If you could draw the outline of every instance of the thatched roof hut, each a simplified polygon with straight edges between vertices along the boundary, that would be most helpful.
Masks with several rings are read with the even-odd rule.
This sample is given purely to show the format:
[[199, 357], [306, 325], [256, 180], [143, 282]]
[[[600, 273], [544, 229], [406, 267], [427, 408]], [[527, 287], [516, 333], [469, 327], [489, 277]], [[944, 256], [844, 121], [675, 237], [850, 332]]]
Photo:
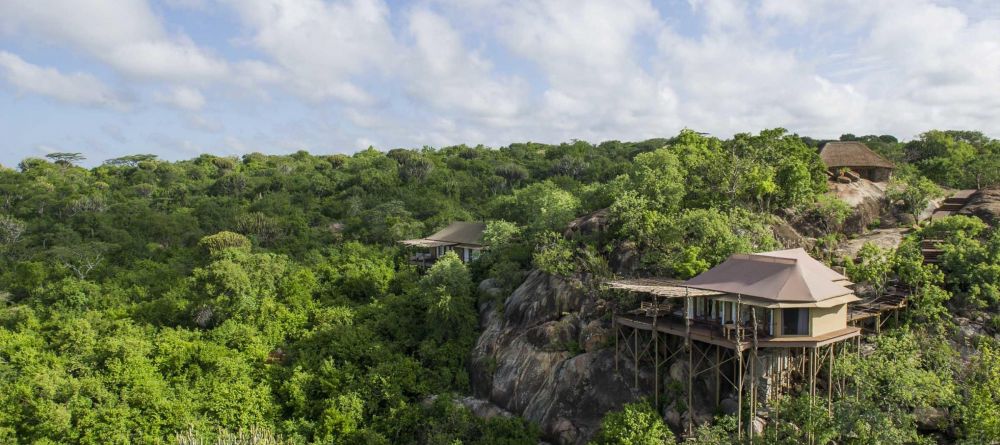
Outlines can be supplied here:
[[826, 166], [833, 172], [845, 168], [852, 170], [860, 176], [875, 182], [887, 181], [891, 176], [891, 172], [896, 167], [893, 163], [873, 151], [864, 144], [857, 141], [834, 141], [824, 145], [819, 154]]

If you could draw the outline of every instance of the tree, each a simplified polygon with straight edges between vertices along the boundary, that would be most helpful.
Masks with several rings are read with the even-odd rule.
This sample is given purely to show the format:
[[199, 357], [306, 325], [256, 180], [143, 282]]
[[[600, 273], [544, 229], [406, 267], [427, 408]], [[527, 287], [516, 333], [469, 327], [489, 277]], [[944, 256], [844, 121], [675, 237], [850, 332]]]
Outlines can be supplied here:
[[877, 297], [881, 297], [884, 293], [890, 273], [893, 269], [892, 259], [888, 250], [880, 248], [871, 242], [866, 242], [859, 251], [856, 260], [848, 258], [846, 270], [848, 275], [853, 281], [871, 286], [873, 294]]
[[573, 259], [573, 250], [569, 242], [560, 235], [554, 232], [549, 231], [539, 234], [534, 255], [532, 261], [534, 267], [546, 273], [557, 276], [568, 277], [575, 271], [575, 265]]
[[662, 148], [651, 152], [636, 155], [634, 162], [634, 167], [632, 171], [616, 179], [624, 190], [634, 191], [649, 200], [652, 209], [662, 212], [668, 212], [676, 210], [685, 196], [685, 172], [678, 157], [667, 148]]
[[1000, 354], [995, 350], [995, 346], [985, 344], [980, 350], [970, 367], [973, 371], [970, 381], [965, 385], [967, 397], [961, 411], [964, 434], [963, 443], [976, 444], [1000, 442]]
[[249, 239], [242, 235], [228, 231], [224, 231], [216, 234], [204, 237], [199, 241], [199, 245], [206, 249], [210, 255], [214, 256], [219, 254], [226, 249], [236, 249], [244, 251], [249, 251], [252, 245]]
[[49, 255], [60, 265], [71, 271], [81, 280], [85, 280], [91, 273], [105, 262], [107, 252], [111, 250], [113, 246], [107, 243], [99, 242], [88, 242], [71, 246], [58, 246], [49, 250]]
[[504, 208], [505, 219], [527, 225], [530, 230], [535, 233], [546, 230], [562, 231], [568, 222], [574, 218], [580, 205], [579, 199], [571, 193], [546, 180], [515, 191], [512, 197], [500, 200], [497, 204]]
[[26, 223], [18, 219], [8, 215], [4, 215], [0, 214], [0, 246], [7, 247], [17, 243], [21, 238], [27, 227]]
[[915, 221], [919, 219], [919, 214], [924, 211], [931, 199], [938, 197], [942, 194], [941, 188], [928, 179], [921, 176], [910, 174], [897, 174], [890, 182], [886, 194], [887, 198], [891, 201], [902, 201], [904, 211], [912, 215]]
[[86, 159], [81, 153], [73, 153], [57, 152], [48, 154], [45, 157], [51, 160], [55, 163], [62, 166], [70, 166], [74, 164], [82, 161]]
[[607, 413], [601, 423], [601, 428], [593, 443], [597, 445], [665, 445], [674, 443], [674, 436], [655, 410], [646, 401], [624, 405], [620, 411], [614, 411]]

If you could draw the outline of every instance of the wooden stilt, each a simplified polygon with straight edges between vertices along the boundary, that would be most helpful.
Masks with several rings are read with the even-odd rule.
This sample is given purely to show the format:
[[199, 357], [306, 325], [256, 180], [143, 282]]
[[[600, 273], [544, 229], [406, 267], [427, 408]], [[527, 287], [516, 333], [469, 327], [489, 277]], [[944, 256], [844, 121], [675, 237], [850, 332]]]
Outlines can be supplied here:
[[[691, 341], [691, 326], [692, 322], [690, 309], [688, 309], [686, 323], [686, 344], [688, 352], [688, 363], [687, 408], [688, 412], [687, 433], [689, 435], [693, 434], [693, 420], [694, 415], [693, 398], [693, 376], [694, 372], [693, 365], [693, 345]], [[688, 294], [686, 297], [686, 303], [690, 308], [691, 302], [691, 298]]]
[[736, 353], [738, 358], [737, 365], [737, 398], [738, 406], [737, 413], [738, 429], [737, 427], [738, 435], [738, 439], [742, 441], [742, 417], [743, 395], [742, 391], [743, 387], [743, 356], [742, 351], [738, 346]]
[[832, 414], [833, 386], [833, 377], [835, 362], [835, 352], [836, 342], [830, 346], [829, 354], [828, 381], [828, 413]]
[[721, 401], [721, 394], [720, 388], [721, 384], [720, 357], [721, 346], [715, 345], [715, 361], [714, 365], [715, 375], [715, 383], [714, 388], [715, 404], [717, 408]]
[[756, 308], [751, 307], [752, 339], [752, 345], [750, 355], [751, 359], [750, 366], [750, 405], [748, 427], [748, 439], [752, 442], [754, 435], [754, 426], [757, 410], [757, 386], [758, 338], [757, 325]]
[[639, 389], [639, 366], [638, 361], [639, 357], [638, 338], [638, 329], [633, 329], [633, 341], [634, 347], [633, 351], [634, 367], [634, 388]]
[[620, 356], [619, 337], [621, 333], [620, 331], [620, 327], [617, 323], [617, 319], [613, 319], [613, 330], [615, 333], [615, 368], [616, 374], [620, 374], [619, 363]]
[[659, 310], [657, 297], [654, 295], [654, 307], [655, 305], [652, 329], [654, 353], [654, 406], [658, 413], [660, 408], [659, 400], [660, 390], [659, 391], [660, 381], [659, 340], [658, 342], [659, 336], [657, 329], [658, 314]]

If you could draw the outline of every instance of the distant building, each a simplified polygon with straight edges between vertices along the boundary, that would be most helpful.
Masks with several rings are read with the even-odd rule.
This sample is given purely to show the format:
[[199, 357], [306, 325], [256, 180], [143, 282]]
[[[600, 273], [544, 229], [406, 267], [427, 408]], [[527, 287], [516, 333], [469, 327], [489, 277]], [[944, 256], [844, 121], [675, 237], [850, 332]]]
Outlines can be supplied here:
[[849, 169], [862, 178], [875, 182], [884, 182], [889, 180], [895, 167], [893, 163], [873, 151], [864, 144], [856, 141], [834, 141], [824, 145], [820, 152], [820, 156], [832, 175], [838, 176], [841, 169]]
[[400, 241], [401, 244], [422, 248], [427, 251], [417, 253], [410, 259], [421, 266], [428, 266], [450, 251], [455, 251], [464, 263], [478, 258], [483, 248], [483, 243], [482, 239], [486, 224], [475, 222], [454, 222], [443, 229], [424, 238]]

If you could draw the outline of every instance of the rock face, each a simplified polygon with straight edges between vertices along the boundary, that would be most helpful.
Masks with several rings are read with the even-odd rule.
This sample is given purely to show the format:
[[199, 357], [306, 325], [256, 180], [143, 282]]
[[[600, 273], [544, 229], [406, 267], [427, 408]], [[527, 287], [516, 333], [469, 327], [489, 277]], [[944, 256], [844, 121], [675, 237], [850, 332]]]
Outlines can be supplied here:
[[604, 413], [636, 399], [636, 395], [615, 370], [612, 332], [606, 306], [577, 281], [559, 278], [535, 271], [506, 299], [502, 312], [491, 301], [480, 307], [480, 321], [483, 331], [472, 353], [471, 374], [475, 396], [486, 400], [502, 409], [539, 424], [546, 439], [562, 444], [583, 444], [596, 432]]
[[871, 225], [880, 219], [887, 209], [885, 197], [884, 183], [877, 183], [861, 179], [847, 184], [829, 182], [830, 193], [845, 202], [853, 209], [853, 214], [845, 221], [843, 232], [848, 233], [862, 233]]
[[865, 243], [872, 243], [881, 248], [886, 249], [895, 249], [902, 241], [904, 235], [908, 229], [894, 228], [888, 229], [877, 229], [863, 235], [848, 240], [836, 249], [835, 254], [837, 258], [847, 257], [856, 258], [858, 253]]
[[995, 187], [977, 191], [970, 198], [968, 203], [958, 212], [959, 214], [977, 216], [991, 226], [996, 226], [1000, 219], [1000, 187]]

